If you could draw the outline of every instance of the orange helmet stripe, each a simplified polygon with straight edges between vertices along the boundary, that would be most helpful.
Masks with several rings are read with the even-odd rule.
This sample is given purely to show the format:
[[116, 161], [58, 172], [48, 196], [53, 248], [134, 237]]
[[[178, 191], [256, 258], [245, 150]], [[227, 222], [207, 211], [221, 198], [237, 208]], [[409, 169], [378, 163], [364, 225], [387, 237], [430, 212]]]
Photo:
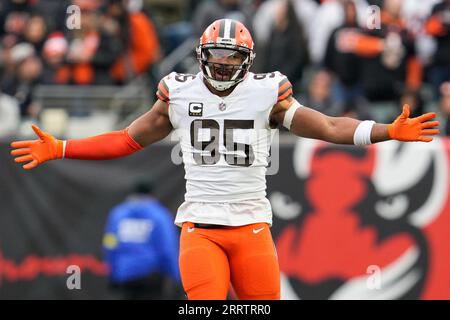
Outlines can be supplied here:
[[249, 49], [253, 50], [253, 41], [250, 33], [248, 30], [241, 22], [230, 19], [221, 19], [213, 22], [205, 31], [202, 35], [200, 39], [200, 44], [203, 45], [210, 43], [217, 43], [219, 38], [223, 38], [234, 39], [237, 46], [243, 46]]

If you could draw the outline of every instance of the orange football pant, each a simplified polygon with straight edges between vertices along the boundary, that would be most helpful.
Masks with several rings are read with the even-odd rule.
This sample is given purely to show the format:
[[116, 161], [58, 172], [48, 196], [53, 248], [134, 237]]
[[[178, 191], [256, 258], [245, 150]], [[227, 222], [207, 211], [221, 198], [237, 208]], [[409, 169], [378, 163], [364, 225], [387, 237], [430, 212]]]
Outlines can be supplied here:
[[180, 255], [179, 260], [181, 277], [184, 289], [189, 300], [226, 300], [231, 282], [234, 291], [238, 299], [251, 300], [263, 299], [268, 300], [280, 299], [280, 274], [276, 251], [268, 224], [260, 223], [236, 227], [206, 228], [194, 227], [194, 223], [186, 222], [182, 227], [180, 242]]

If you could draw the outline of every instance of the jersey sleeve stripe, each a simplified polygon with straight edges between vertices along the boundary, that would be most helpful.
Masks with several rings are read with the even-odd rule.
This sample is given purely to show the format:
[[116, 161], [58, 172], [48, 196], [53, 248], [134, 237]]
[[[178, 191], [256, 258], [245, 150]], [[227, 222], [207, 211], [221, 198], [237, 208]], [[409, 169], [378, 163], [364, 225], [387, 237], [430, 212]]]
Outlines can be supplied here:
[[278, 96], [278, 98], [277, 102], [279, 102], [285, 99], [289, 96], [293, 94], [293, 92], [292, 87], [289, 87], [284, 93]]
[[158, 86], [158, 90], [159, 90], [164, 93], [168, 98], [169, 96], [169, 91], [168, 87], [164, 81], [165, 80], [161, 80]]
[[286, 78], [282, 80], [279, 84], [279, 90], [280, 90], [282, 86], [289, 82], [290, 81]]
[[291, 84], [288, 80], [287, 82], [280, 86], [279, 87], [278, 91], [279, 95], [283, 93], [285, 92], [283, 91], [287, 90], [285, 89], [293, 86]]
[[170, 101], [168, 97], [160, 90], [158, 90], [156, 94], [158, 98], [159, 99], [165, 102], [169, 102]]
[[280, 89], [278, 93], [278, 97], [279, 96], [283, 95], [286, 91], [291, 90], [292, 90], [292, 86], [289, 82], [287, 85], [284, 85], [284, 88]]

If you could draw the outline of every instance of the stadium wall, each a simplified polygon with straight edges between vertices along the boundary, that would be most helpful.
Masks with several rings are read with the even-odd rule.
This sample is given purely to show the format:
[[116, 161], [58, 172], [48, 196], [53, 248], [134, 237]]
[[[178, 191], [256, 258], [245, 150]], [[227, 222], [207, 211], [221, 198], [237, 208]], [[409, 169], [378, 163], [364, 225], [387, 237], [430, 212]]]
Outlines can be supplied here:
[[[450, 140], [438, 139], [429, 144], [417, 143], [404, 144], [391, 142], [364, 148], [338, 146], [300, 138], [296, 144], [280, 145], [279, 174], [268, 177], [268, 196], [272, 203], [274, 223], [272, 229], [282, 272], [282, 298], [290, 299], [450, 299], [450, 220], [449, 173]], [[108, 269], [102, 261], [101, 245], [104, 225], [110, 208], [124, 199], [137, 179], [151, 179], [156, 182], [156, 195], [174, 212], [184, 198], [184, 174], [182, 165], [174, 165], [171, 160], [172, 146], [162, 144], [153, 146], [127, 158], [101, 162], [87, 162], [72, 160], [51, 162], [31, 171], [25, 171], [12, 161], [7, 143], [0, 143], [0, 299], [116, 299], [107, 286]], [[66, 268], [75, 264], [81, 268], [81, 289], [69, 289], [66, 284], [70, 274]]]

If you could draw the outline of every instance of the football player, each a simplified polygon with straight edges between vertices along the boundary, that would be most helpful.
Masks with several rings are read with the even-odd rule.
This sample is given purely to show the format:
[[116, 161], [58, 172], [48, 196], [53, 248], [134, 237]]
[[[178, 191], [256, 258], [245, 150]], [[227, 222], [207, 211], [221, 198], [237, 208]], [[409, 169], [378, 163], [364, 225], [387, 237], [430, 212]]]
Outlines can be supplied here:
[[266, 182], [265, 178], [272, 129], [282, 125], [296, 135], [342, 144], [366, 145], [392, 139], [403, 141], [431, 141], [437, 132], [434, 112], [415, 118], [409, 118], [409, 107], [405, 105], [402, 114], [390, 125], [341, 117], [329, 117], [302, 105], [293, 98], [292, 84], [281, 72], [255, 74], [249, 71], [255, 57], [254, 46], [250, 33], [242, 23], [228, 19], [214, 21], [203, 33], [197, 50], [200, 72], [194, 75], [171, 73], [160, 81], [156, 94], [157, 100], [151, 109], [125, 129], [83, 139], [71, 140], [59, 140], [33, 126], [38, 140], [12, 142], [14, 161], [24, 164], [24, 169], [31, 169], [49, 160], [68, 158], [72, 159], [101, 160], [127, 156], [166, 137], [175, 129], [180, 131], [180, 141], [186, 174], [186, 188], [185, 201], [179, 208], [175, 221], [181, 228], [179, 264], [183, 286], [189, 299], [226, 299], [230, 284], [239, 299], [280, 299], [280, 278], [277, 257], [270, 230], [272, 220], [271, 207], [266, 195]]

